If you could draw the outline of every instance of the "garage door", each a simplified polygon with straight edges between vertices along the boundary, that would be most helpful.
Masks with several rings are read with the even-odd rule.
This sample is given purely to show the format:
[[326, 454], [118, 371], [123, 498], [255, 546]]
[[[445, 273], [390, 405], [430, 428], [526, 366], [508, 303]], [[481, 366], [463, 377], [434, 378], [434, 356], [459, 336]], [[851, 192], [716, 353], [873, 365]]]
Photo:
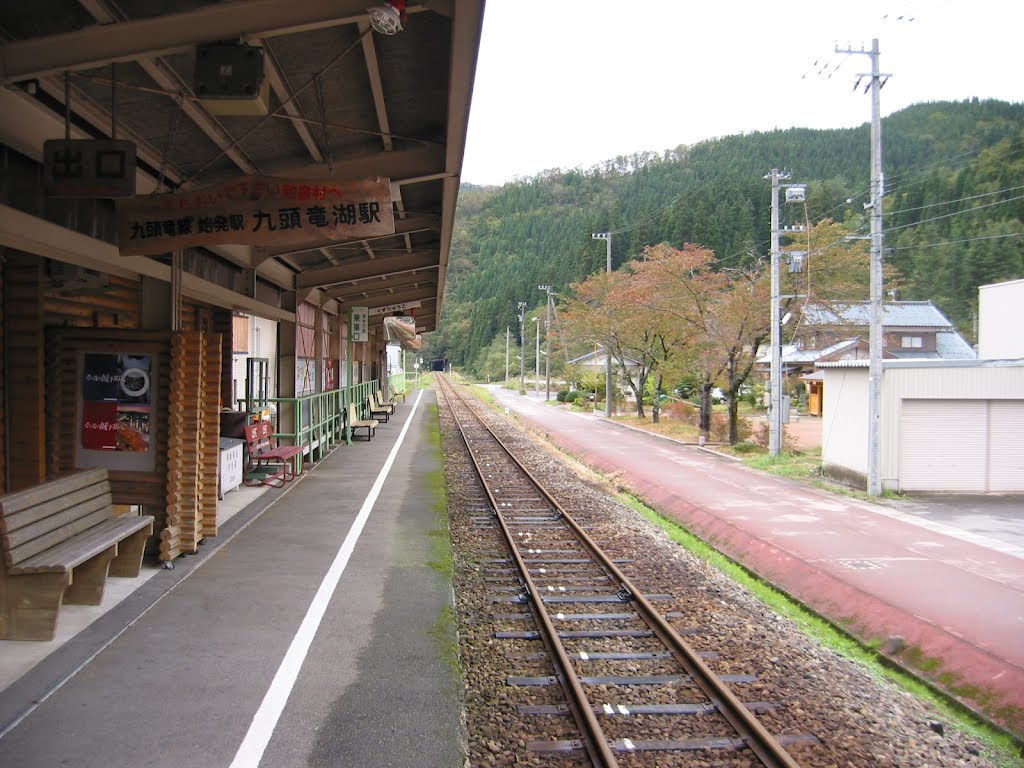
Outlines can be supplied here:
[[1024, 492], [1024, 400], [996, 400], [990, 402], [990, 437], [989, 492]]
[[970, 493], [1024, 491], [1024, 400], [904, 400], [901, 405], [900, 427], [899, 490], [962, 492]]

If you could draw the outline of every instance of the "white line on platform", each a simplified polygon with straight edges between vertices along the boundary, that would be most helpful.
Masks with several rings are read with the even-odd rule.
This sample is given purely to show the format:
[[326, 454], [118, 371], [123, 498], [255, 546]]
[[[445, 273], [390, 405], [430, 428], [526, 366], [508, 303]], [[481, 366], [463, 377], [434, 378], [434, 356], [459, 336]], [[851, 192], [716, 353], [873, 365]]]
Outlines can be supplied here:
[[279, 720], [331, 599], [401, 447], [422, 398], [423, 390], [420, 390], [412, 410], [337, 554], [331, 566], [325, 575], [297, 632], [293, 639], [232, 763], [230, 768], [257, 768]]

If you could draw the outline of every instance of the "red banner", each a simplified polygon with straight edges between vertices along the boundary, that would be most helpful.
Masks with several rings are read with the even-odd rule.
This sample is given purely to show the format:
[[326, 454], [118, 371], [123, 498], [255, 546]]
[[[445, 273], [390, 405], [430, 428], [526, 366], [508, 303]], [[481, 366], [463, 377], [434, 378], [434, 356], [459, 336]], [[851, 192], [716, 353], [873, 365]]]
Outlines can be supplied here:
[[135, 197], [117, 201], [118, 236], [121, 255], [145, 255], [169, 252], [191, 246], [234, 244], [265, 246], [310, 244], [325, 240], [347, 240], [393, 234], [395, 229], [389, 179], [381, 177], [354, 181], [306, 181], [249, 176], [226, 183], [178, 193]]

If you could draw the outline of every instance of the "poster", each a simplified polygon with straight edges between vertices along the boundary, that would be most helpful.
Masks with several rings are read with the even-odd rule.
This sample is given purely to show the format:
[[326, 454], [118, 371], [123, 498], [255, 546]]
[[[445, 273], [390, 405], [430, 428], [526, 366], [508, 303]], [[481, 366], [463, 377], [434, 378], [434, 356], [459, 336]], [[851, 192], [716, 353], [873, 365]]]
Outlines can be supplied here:
[[152, 356], [133, 356], [122, 354], [85, 353], [83, 358], [81, 447], [88, 450], [134, 453], [150, 452], [150, 436], [152, 401]]

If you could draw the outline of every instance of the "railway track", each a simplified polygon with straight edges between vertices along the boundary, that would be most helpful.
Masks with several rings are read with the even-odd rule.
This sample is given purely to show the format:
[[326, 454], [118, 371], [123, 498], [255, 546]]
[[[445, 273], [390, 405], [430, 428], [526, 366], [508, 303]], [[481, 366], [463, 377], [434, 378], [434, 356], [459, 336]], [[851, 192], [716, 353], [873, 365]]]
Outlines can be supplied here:
[[522, 745], [533, 757], [584, 755], [591, 766], [660, 764], [682, 764], [688, 756], [712, 754], [714, 765], [746, 764], [797, 767], [784, 745], [815, 740], [795, 733], [775, 737], [757, 718], [755, 712], [772, 710], [774, 703], [743, 701], [728, 686], [756, 682], [754, 674], [715, 675], [707, 663], [710, 654], [699, 654], [682, 636], [698, 629], [676, 629], [674, 623], [687, 618], [673, 611], [660, 612], [656, 606], [670, 596], [646, 591], [638, 578], [637, 553], [605, 551], [613, 548], [589, 533], [586, 509], [567, 510], [524, 465], [476, 412], [481, 406], [465, 398], [442, 376], [438, 387], [466, 445], [480, 482], [472, 525], [496, 533], [495, 541], [504, 549], [480, 560], [490, 597], [495, 606], [496, 640], [510, 643], [509, 658], [520, 668], [507, 675], [506, 684], [518, 690], [543, 690], [546, 696], [531, 695], [517, 705], [520, 715], [540, 720], [536, 730], [551, 734], [550, 738], [531, 738]]

